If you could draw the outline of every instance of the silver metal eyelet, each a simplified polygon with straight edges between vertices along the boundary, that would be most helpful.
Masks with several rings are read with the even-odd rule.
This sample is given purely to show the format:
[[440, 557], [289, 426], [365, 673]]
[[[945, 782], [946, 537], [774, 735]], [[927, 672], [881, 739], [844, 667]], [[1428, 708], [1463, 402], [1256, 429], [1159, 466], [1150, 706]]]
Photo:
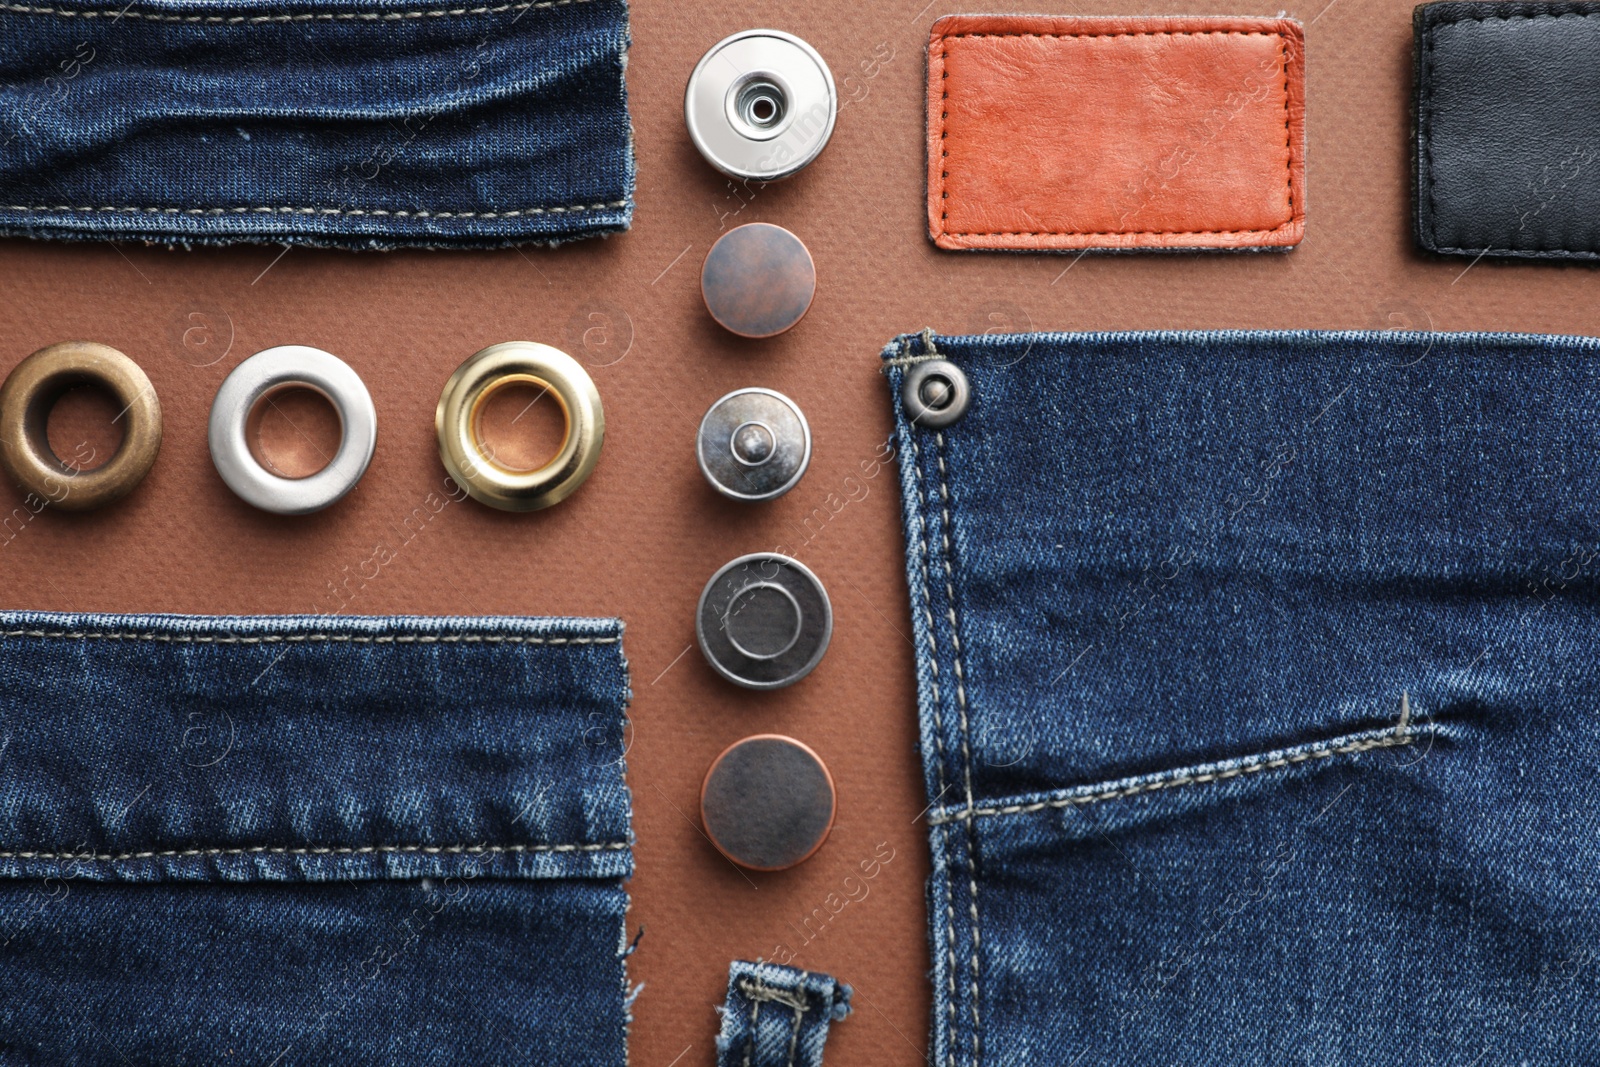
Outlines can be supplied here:
[[960, 368], [949, 360], [934, 359], [914, 364], [905, 374], [901, 390], [901, 401], [912, 424], [930, 429], [943, 429], [956, 423], [964, 416], [970, 404], [971, 394], [968, 379]]
[[[214, 465], [227, 485], [246, 502], [262, 510], [282, 514], [306, 514], [326, 508], [345, 496], [363, 476], [373, 456], [376, 440], [376, 414], [371, 395], [354, 369], [332, 354], [308, 346], [289, 345], [270, 348], [248, 358], [229, 374], [215, 396], [209, 417], [208, 438]], [[247, 439], [247, 423], [252, 412], [267, 395], [292, 386], [305, 386], [323, 395], [335, 408], [342, 426], [341, 442], [332, 460], [321, 470], [305, 478], [287, 478], [267, 470], [251, 455]]]

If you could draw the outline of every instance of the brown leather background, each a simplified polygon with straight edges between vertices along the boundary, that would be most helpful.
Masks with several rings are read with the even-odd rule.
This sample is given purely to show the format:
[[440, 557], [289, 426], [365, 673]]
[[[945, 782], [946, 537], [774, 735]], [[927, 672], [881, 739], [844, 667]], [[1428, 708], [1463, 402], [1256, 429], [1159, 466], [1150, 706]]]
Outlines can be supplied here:
[[[1410, 4], [1391, 0], [1316, 0], [1288, 11], [1307, 25], [1308, 221], [1304, 244], [1286, 255], [1048, 256], [937, 252], [926, 239], [922, 50], [933, 18], [959, 8], [915, 1], [754, 3], [635, 0], [629, 77], [639, 157], [638, 215], [631, 234], [551, 251], [360, 254], [266, 248], [172, 252], [129, 246], [1, 243], [0, 372], [50, 341], [93, 338], [126, 351], [149, 371], [167, 414], [167, 441], [148, 483], [122, 504], [92, 515], [47, 514], [0, 534], [0, 589], [5, 607], [116, 611], [611, 614], [625, 617], [635, 693], [630, 767], [639, 842], [633, 920], [647, 929], [632, 975], [648, 985], [638, 1002], [631, 1062], [646, 1067], [710, 1064], [728, 960], [795, 948], [799, 964], [830, 971], [857, 987], [857, 1012], [829, 1038], [833, 1065], [913, 1064], [925, 1054], [929, 996], [922, 893], [926, 864], [914, 722], [913, 672], [894, 468], [860, 477], [891, 428], [876, 352], [900, 330], [1368, 327], [1600, 332], [1600, 304], [1591, 267], [1424, 259], [1409, 239]], [[431, 423], [440, 386], [460, 361], [489, 342], [548, 340], [589, 361], [606, 406], [609, 439], [596, 476], [574, 498], [548, 512], [522, 517], [450, 502], [407, 541], [400, 523], [443, 484]], [[279, 343], [308, 343], [338, 353], [366, 377], [380, 411], [379, 451], [366, 478], [346, 501], [317, 516], [283, 520], [252, 511], [222, 486], [206, 454], [205, 421], [211, 397], [228, 370], [251, 352]], [[749, 197], [702, 164], [682, 129], [684, 79], [705, 48], [729, 32], [764, 24], [803, 35], [831, 62], [845, 102], [832, 143], [808, 171]], [[837, 614], [833, 647], [812, 677], [785, 692], [752, 695], [719, 681], [693, 648], [693, 607], [704, 580], [728, 557], [786, 544], [827, 582]], [[735, 738], [760, 731], [792, 732], [822, 753], [840, 785], [839, 823], [824, 850], [791, 873], [742, 875], [711, 850], [694, 823], [698, 783], [709, 760]], [[810, 473], [786, 499], [755, 508], [724, 503], [705, 486], [693, 460], [693, 432], [708, 403], [747, 383], [779, 388], [803, 405], [817, 441]], [[810, 245], [820, 282], [811, 314], [791, 333], [768, 342], [741, 342], [713, 326], [699, 305], [698, 262], [724, 226], [755, 219], [785, 224]], [[896, 857], [807, 945], [797, 929], [883, 841]], [[1277, 14], [1276, 2], [1148, 8], [1088, 0], [1040, 8], [1060, 14]], [[395, 556], [364, 583], [358, 575], [381, 541]], [[22, 498], [4, 487], [0, 505], [6, 513]]]

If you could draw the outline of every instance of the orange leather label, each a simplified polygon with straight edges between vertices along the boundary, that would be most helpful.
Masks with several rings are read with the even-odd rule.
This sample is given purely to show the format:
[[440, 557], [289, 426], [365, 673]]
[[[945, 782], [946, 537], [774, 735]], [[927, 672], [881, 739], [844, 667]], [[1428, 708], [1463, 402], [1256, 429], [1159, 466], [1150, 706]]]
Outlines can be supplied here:
[[1304, 80], [1302, 28], [1294, 20], [1265, 18], [1065, 17], [1015, 15], [952, 15], [933, 23], [928, 56], [929, 233], [939, 247], [952, 250], [1221, 249], [1296, 245], [1304, 230]]

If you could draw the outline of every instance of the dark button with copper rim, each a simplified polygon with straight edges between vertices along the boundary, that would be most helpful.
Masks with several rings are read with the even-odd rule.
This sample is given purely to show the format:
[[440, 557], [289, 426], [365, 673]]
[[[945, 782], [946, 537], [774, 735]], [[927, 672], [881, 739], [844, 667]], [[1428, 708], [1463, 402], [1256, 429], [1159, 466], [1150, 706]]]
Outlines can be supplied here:
[[790, 329], [804, 316], [813, 299], [816, 285], [815, 267], [807, 248], [794, 234], [780, 226], [764, 223], [747, 223], [728, 232], [715, 243], [707, 255], [702, 272], [702, 295], [712, 318], [731, 332], [749, 338], [771, 337]]
[[778, 553], [756, 553], [734, 559], [716, 572], [702, 591], [696, 618], [697, 640], [708, 663], [728, 680], [750, 689], [778, 689], [797, 682], [818, 665], [831, 639], [833, 621], [830, 601], [817, 575], [798, 561]]
[[708, 838], [730, 861], [753, 870], [774, 871], [796, 866], [816, 852], [826, 840], [835, 818], [836, 796], [833, 780], [821, 758], [805, 744], [783, 735], [765, 734], [744, 738], [724, 750], [709, 768], [701, 790], [701, 815]]

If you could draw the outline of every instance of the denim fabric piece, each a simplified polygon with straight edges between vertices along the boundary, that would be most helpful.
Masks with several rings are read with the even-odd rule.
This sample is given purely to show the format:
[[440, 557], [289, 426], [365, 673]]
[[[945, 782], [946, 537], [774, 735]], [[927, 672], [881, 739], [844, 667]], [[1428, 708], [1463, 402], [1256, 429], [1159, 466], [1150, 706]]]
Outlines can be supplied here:
[[550, 243], [626, 230], [631, 219], [634, 168], [623, 74], [628, 37], [626, 0], [132, 0], [39, 0], [0, 4], [0, 233], [49, 238], [139, 239], [168, 244], [263, 242], [367, 248], [500, 246], [528, 242]]
[[623, 781], [623, 716], [629, 688], [617, 621], [575, 619], [112, 616], [0, 613], [0, 1064], [268, 1064], [625, 1064], [624, 879], [632, 870], [629, 794]]
[[719, 1067], [821, 1067], [830, 1023], [844, 1018], [850, 1011], [851, 988], [830, 976], [771, 963], [735, 961], [731, 964], [726, 1004], [719, 1009], [723, 1021], [717, 1041]]
[[928, 341], [902, 336], [884, 351], [895, 392], [933, 867], [930, 895], [935, 1065], [1179, 1063], [1236, 1067], [1285, 1063], [1391, 1065], [1600, 1063], [1600, 806], [1592, 779], [1600, 754], [1594, 649], [1600, 646], [1600, 341], [1536, 336], [1236, 332], [929, 337], [971, 379], [972, 403], [963, 419], [943, 431], [911, 427], [897, 401], [905, 367], [928, 356]]

